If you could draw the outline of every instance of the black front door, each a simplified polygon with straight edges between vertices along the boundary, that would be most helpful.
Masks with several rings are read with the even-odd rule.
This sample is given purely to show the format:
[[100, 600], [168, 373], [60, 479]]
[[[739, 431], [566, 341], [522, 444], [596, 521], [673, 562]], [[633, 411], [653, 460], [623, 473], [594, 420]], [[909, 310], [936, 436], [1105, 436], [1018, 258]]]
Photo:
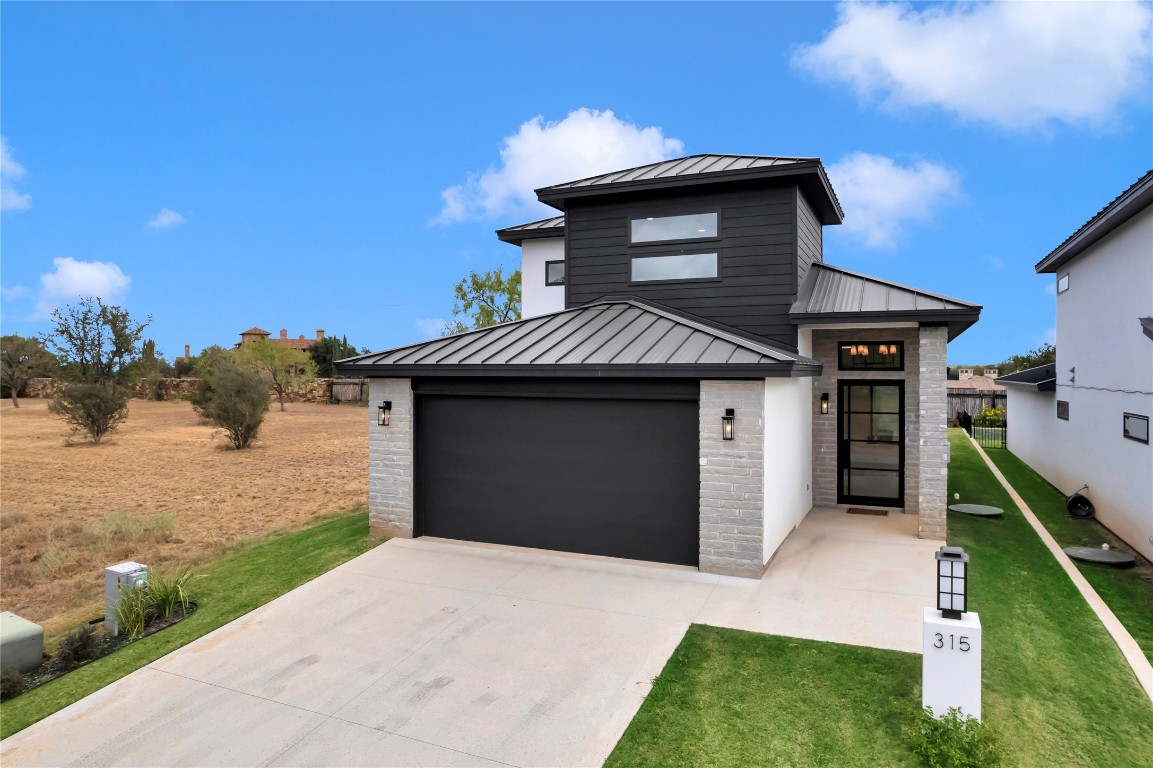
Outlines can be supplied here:
[[838, 454], [838, 502], [855, 503], [895, 506], [904, 506], [904, 381], [889, 381], [843, 380], [839, 383]]

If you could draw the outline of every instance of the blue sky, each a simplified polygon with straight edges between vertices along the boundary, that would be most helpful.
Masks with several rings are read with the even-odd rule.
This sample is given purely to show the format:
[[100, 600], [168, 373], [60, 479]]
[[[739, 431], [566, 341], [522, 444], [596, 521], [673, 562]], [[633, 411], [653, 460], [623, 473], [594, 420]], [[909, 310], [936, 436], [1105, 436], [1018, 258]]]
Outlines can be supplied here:
[[672, 156], [708, 152], [822, 157], [846, 211], [846, 225], [826, 228], [826, 262], [984, 304], [981, 322], [950, 345], [950, 363], [995, 362], [1053, 339], [1052, 282], [1031, 267], [1153, 165], [1153, 107], [1150, 100], [1151, 10], [1147, 3], [921, 6], [814, 3], [721, 4], [5, 3], [0, 7], [0, 132], [3, 136], [3, 208], [0, 233], [0, 325], [5, 333], [42, 333], [50, 309], [91, 292], [154, 319], [149, 333], [168, 357], [213, 344], [230, 345], [250, 326], [311, 337], [317, 327], [377, 350], [430, 337], [430, 329], [451, 315], [453, 285], [471, 270], [519, 266], [519, 249], [496, 240], [493, 229], [549, 215], [534, 204], [530, 188]]

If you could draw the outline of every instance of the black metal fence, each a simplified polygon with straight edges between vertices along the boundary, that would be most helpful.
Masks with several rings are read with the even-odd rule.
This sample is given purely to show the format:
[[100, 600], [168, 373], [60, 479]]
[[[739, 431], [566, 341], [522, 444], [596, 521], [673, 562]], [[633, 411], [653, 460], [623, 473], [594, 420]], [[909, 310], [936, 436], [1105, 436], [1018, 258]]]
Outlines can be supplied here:
[[962, 411], [959, 415], [958, 420], [961, 425], [972, 438], [983, 448], [1007, 448], [1007, 418], [980, 414], [972, 416], [966, 411]]

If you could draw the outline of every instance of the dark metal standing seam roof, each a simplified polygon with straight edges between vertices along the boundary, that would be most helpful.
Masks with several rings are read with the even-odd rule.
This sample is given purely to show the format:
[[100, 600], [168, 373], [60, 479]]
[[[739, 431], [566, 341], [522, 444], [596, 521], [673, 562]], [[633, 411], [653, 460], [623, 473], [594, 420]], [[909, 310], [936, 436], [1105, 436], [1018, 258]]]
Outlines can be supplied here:
[[668, 160], [545, 187], [537, 191], [567, 189], [653, 179], [660, 179], [776, 166], [818, 160], [818, 158], [703, 154]]
[[1037, 391], [1056, 391], [1056, 373], [1054, 364], [1047, 364], [1001, 376], [994, 380], [999, 384], [1031, 389]]
[[763, 342], [754, 341], [698, 321], [679, 316], [647, 302], [631, 298], [606, 300], [581, 307], [337, 362], [337, 372], [363, 376], [637, 376], [697, 378], [753, 378], [820, 374], [819, 362]]
[[497, 230], [496, 234], [500, 240], [518, 245], [525, 240], [529, 239], [551, 237], [564, 237], [565, 216], [562, 215]]
[[948, 323], [950, 341], [978, 320], [982, 306], [849, 271], [823, 263], [813, 263], [810, 268], [796, 300], [790, 309], [790, 318], [794, 324], [842, 322], [910, 321]]

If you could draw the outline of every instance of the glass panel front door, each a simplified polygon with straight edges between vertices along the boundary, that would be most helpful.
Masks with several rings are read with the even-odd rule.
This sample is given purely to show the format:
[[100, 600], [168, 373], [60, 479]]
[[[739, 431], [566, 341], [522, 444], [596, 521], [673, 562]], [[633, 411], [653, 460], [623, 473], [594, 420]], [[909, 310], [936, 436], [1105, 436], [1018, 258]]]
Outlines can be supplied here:
[[839, 386], [838, 463], [838, 502], [843, 503], [860, 503], [895, 506], [904, 506], [904, 382], [841, 381]]

